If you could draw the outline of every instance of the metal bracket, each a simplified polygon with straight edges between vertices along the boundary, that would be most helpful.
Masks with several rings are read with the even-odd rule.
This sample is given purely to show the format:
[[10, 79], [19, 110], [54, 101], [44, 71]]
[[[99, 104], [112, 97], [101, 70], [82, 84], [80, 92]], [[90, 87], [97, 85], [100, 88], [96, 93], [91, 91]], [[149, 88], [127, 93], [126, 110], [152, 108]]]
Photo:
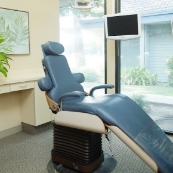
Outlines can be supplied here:
[[111, 138], [111, 131], [107, 131], [109, 130], [106, 131], [109, 133], [105, 134], [106, 139], [108, 140], [108, 144], [110, 152], [111, 152], [111, 156], [114, 156], [113, 151], [112, 153], [113, 149], [112, 151]]

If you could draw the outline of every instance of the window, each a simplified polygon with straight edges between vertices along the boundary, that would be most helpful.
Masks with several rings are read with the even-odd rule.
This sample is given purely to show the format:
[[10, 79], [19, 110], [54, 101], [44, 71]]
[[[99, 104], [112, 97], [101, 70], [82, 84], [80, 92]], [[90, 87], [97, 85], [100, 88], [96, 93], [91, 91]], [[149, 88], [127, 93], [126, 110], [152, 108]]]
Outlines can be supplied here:
[[[82, 72], [85, 77], [85, 82], [82, 84], [87, 92], [93, 87], [97, 85], [105, 83], [104, 76], [104, 25], [103, 21], [104, 11], [104, 0], [98, 0], [99, 6], [94, 8], [89, 12], [82, 12], [79, 10], [73, 9], [69, 6], [60, 8], [60, 42], [64, 45], [65, 49], [65, 55], [69, 63], [72, 73], [78, 72]], [[104, 90], [97, 90], [96, 93], [104, 93]]]
[[145, 0], [139, 0], [135, 1], [129, 0], [121, 0], [121, 12], [128, 12], [133, 11], [141, 12], [142, 30], [142, 35], [140, 38], [131, 40], [121, 41], [121, 92], [129, 96], [137, 102], [156, 122], [168, 118], [173, 119], [173, 48], [173, 35], [172, 31], [171, 22], [173, 18], [173, 1], [169, 0], [165, 0], [159, 1], [153, 0], [149, 1]]

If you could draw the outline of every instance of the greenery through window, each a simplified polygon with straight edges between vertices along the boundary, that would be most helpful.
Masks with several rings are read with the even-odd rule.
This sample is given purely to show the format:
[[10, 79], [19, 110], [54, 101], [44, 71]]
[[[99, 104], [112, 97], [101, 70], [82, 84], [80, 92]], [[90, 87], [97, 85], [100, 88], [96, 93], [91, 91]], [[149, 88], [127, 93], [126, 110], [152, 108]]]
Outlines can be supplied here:
[[121, 41], [121, 92], [135, 100], [141, 107], [147, 103], [147, 108], [149, 107], [151, 108], [146, 110], [151, 117], [155, 120], [169, 118], [173, 118], [173, 48], [173, 34], [171, 25], [171, 21], [173, 18], [173, 1], [165, 0], [160, 1], [154, 0], [150, 1], [146, 0], [138, 0], [134, 1], [130, 0], [121, 0], [121, 12], [141, 12], [141, 18], [142, 26], [141, 33], [142, 33], [140, 38], [136, 39]]

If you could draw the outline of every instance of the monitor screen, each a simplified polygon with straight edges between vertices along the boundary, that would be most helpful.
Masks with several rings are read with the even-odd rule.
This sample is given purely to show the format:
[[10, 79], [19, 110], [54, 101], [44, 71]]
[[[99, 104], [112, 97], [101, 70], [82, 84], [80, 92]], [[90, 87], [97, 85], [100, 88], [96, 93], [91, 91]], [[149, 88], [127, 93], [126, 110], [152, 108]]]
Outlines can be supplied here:
[[131, 39], [135, 38], [140, 37], [141, 33], [141, 22], [139, 13], [134, 14], [126, 13], [116, 13], [118, 14], [110, 15], [105, 15], [105, 24], [106, 38], [109, 39], [120, 40]]

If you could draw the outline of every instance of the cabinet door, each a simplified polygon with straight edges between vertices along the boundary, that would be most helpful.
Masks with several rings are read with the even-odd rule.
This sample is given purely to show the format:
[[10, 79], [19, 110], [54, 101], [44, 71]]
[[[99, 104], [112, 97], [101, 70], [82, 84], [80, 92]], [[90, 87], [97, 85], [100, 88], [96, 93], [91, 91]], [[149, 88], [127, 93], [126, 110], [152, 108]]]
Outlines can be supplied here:
[[21, 93], [21, 118], [22, 122], [35, 126], [37, 126], [51, 121], [52, 117], [51, 116], [51, 112], [49, 108], [46, 100], [45, 93], [41, 91], [38, 87], [37, 81], [34, 81], [34, 88], [20, 91]]
[[21, 117], [21, 122], [31, 125], [35, 126], [36, 125], [35, 116], [35, 98], [34, 100], [35, 94], [34, 89], [26, 89], [28, 90], [24, 90], [20, 91], [20, 101]]
[[52, 120], [52, 114], [50, 109], [49, 109], [45, 95], [45, 92], [41, 91], [38, 86], [37, 81], [35, 81], [35, 91], [34, 89], [35, 93], [35, 120], [36, 124], [35, 124], [36, 126], [44, 123], [49, 122]]
[[15, 132], [15, 129], [20, 129], [21, 122], [20, 113], [20, 96], [18, 92], [14, 92], [10, 93], [0, 94], [0, 139], [1, 137], [1, 131], [2, 133], [4, 130], [4, 135], [11, 134], [13, 128], [14, 131], [12, 132]]

